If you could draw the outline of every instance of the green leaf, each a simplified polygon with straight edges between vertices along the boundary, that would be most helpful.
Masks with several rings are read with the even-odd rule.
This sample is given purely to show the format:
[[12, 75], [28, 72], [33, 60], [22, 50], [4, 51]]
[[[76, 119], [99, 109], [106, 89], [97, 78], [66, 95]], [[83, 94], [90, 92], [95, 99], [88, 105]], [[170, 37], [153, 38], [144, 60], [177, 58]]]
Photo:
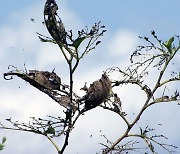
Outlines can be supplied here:
[[57, 43], [53, 40], [49, 39], [45, 39], [40, 36], [38, 36], [41, 42], [47, 42], [56, 44]]
[[164, 45], [168, 50], [169, 53], [172, 54], [172, 44], [174, 40], [174, 37], [172, 37], [165, 43], [164, 44]]
[[5, 145], [0, 144], [0, 150], [3, 150], [4, 146]]
[[50, 42], [50, 40], [45, 39], [39, 36], [38, 36], [41, 42]]
[[49, 134], [55, 134], [55, 129], [50, 126], [47, 130], [46, 133]]
[[171, 48], [172, 44], [174, 40], [174, 37], [171, 37], [166, 44], [167, 47], [170, 48]]
[[81, 37], [77, 38], [73, 43], [73, 46], [77, 49], [80, 45], [86, 38], [87, 37]]
[[45, 42], [47, 42], [45, 39], [39, 36], [38, 36], [40, 40], [40, 41]]
[[6, 137], [3, 137], [2, 142], [2, 144], [4, 144], [6, 140]]

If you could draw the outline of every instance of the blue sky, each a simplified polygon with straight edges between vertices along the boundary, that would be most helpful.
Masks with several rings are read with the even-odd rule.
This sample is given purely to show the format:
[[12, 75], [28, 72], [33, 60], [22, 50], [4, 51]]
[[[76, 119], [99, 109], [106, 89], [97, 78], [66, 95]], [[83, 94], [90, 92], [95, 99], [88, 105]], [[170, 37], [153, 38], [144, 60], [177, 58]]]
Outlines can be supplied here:
[[[102, 42], [97, 49], [85, 57], [81, 62], [75, 76], [75, 89], [80, 93], [79, 89], [83, 86], [85, 82], [91, 83], [99, 78], [104, 70], [109, 67], [116, 66], [123, 68], [129, 65], [129, 56], [141, 42], [138, 38], [139, 35], [144, 36], [150, 36], [150, 31], [155, 30], [159, 37], [165, 40], [176, 34], [179, 35], [180, 19], [179, 21], [180, 9], [180, 0], [155, 0], [147, 1], [141, 0], [137, 1], [127, 0], [78, 0], [57, 0], [59, 7], [59, 14], [62, 18], [67, 29], [72, 29], [76, 31], [86, 26], [90, 27], [96, 22], [100, 21], [106, 26], [107, 30]], [[25, 62], [28, 69], [39, 69], [51, 71], [56, 65], [56, 72], [67, 82], [68, 72], [64, 60], [58, 51], [58, 47], [50, 44], [44, 44], [39, 42], [36, 32], [48, 35], [46, 28], [41, 23], [43, 19], [42, 13], [45, 0], [0, 0], [0, 33], [1, 37], [0, 46], [0, 86], [1, 103], [0, 114], [0, 121], [8, 117], [13, 117], [24, 122], [28, 120], [30, 116], [44, 117], [48, 114], [58, 115], [60, 110], [59, 105], [55, 103], [47, 96], [17, 78], [11, 81], [4, 81], [2, 73], [6, 72], [9, 64], [14, 65], [22, 69]], [[98, 143], [104, 141], [100, 136], [99, 130], [103, 129], [103, 133], [105, 133], [112, 139], [117, 138], [119, 133], [122, 133], [125, 127], [121, 120], [117, 125], [118, 117], [97, 108], [95, 109], [79, 120], [70, 140], [70, 144], [65, 154], [74, 153], [85, 154], [91, 154], [97, 152], [101, 148]], [[145, 126], [148, 124], [156, 128], [159, 133], [164, 132], [169, 139], [169, 143], [175, 144], [180, 147], [179, 139], [180, 137], [178, 132], [180, 128], [179, 118], [179, 107], [175, 104], [165, 104], [153, 107], [144, 114], [142, 121], [137, 124]], [[56, 152], [53, 146], [43, 137], [36, 135], [17, 132], [5, 131], [0, 130], [0, 136], [7, 136], [7, 145], [3, 153], [7, 154], [12, 153], [17, 153], [22, 154], [26, 153], [33, 154], [45, 153], [50, 154]], [[128, 86], [119, 88], [119, 94], [123, 101], [123, 109], [130, 113], [137, 112], [144, 100], [143, 95], [136, 87], [132, 88]], [[180, 88], [180, 84], [177, 83], [170, 86], [169, 91]], [[179, 70], [180, 62], [178, 61], [180, 54], [178, 54], [174, 67]], [[77, 142], [77, 138], [82, 143], [84, 148], [80, 148], [79, 142]], [[154, 75], [150, 78], [149, 83], [153, 82]], [[35, 22], [30, 21], [31, 17], [35, 19]], [[162, 127], [158, 125], [159, 122], [163, 123]], [[92, 134], [94, 138], [88, 138]], [[138, 103], [133, 101], [138, 99]]]
[[[81, 18], [87, 23], [98, 20], [102, 20], [104, 24], [108, 26], [112, 31], [119, 28], [129, 28], [136, 31], [140, 32], [145, 31], [150, 31], [155, 28], [158, 32], [163, 33], [167, 32], [165, 27], [170, 27], [174, 30], [175, 27], [178, 28], [179, 24], [178, 15], [180, 12], [178, 8], [180, 4], [178, 0], [172, 1], [174, 2], [167, 0], [158, 0], [145, 1], [141, 0], [137, 1], [126, 0], [126, 1], [121, 0], [103, 1], [102, 0], [96, 1], [78, 1], [78, 3], [74, 1], [74, 3], [73, 3], [69, 0], [68, 3], [71, 7], [75, 6], [74, 9]], [[88, 14], [88, 19], [87, 17]]]
[[[87, 1], [81, 0], [77, 1], [65, 0], [67, 1], [60, 0], [56, 2], [60, 3], [58, 4], [65, 3], [69, 7], [88, 25], [100, 20], [109, 28], [108, 30], [114, 31], [120, 28], [129, 28], [133, 30], [137, 31], [141, 33], [144, 31], [147, 33], [152, 30], [155, 29], [158, 33], [166, 35], [170, 35], [173, 33], [177, 33], [178, 26], [180, 25], [180, 21], [178, 20], [178, 16], [180, 12], [178, 8], [180, 4], [178, 0], [169, 1], [169, 0], [158, 0], [145, 1], [141, 0], [137, 1], [125, 0], [127, 1], [119, 0], [106, 1], [101, 0], [97, 1], [93, 0], [91, 1]], [[34, 4], [44, 5], [44, 0], [34, 1], [36, 0], [30, 0], [32, 1], [27, 0], [21, 1], [19, 0], [15, 2], [12, 0], [1, 0], [1, 8], [0, 16], [3, 20], [3, 24], [7, 24], [9, 20], [7, 17], [15, 11], [23, 9]]]

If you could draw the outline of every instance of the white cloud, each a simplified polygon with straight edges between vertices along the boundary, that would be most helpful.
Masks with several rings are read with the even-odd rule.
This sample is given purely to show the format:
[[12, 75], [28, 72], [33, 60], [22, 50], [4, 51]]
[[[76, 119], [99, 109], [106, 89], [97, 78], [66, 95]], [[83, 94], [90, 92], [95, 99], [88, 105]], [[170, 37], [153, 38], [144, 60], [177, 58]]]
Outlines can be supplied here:
[[[21, 61], [22, 65], [28, 59], [28, 65], [31, 61], [35, 62], [32, 66], [39, 69], [46, 69], [50, 64], [55, 66], [58, 61], [63, 61], [61, 52], [58, 46], [53, 44], [47, 43], [43, 43], [39, 41], [36, 32], [39, 32], [44, 35], [48, 34], [45, 26], [41, 24], [43, 17], [42, 15], [43, 5], [37, 4], [33, 4], [21, 10], [16, 10], [18, 11], [12, 13], [8, 18], [14, 22], [16, 22], [15, 27], [13, 24], [8, 26], [0, 27], [0, 35], [4, 37], [0, 42], [0, 51], [2, 51], [0, 54], [0, 58], [8, 63], [16, 66], [16, 64], [12, 64], [12, 59], [17, 61]], [[24, 110], [28, 109], [29, 112], [23, 113], [27, 115], [39, 113], [42, 111], [42, 113], [46, 113], [44, 108], [49, 109], [46, 105], [40, 106], [38, 102], [46, 102], [50, 100], [46, 100], [48, 96], [44, 95], [43, 93], [39, 92], [33, 88], [25, 89], [29, 86], [29, 83], [27, 87], [23, 87], [23, 91], [19, 90], [18, 91], [14, 89], [15, 93], [12, 92], [12, 97], [8, 97], [8, 92], [7, 94], [2, 91], [4, 97], [2, 97], [3, 102], [5, 102], [1, 109], [3, 108], [7, 110], [11, 108], [13, 110], [17, 110], [18, 113], [23, 109], [21, 108], [24, 104], [25, 101], [30, 103], [26, 103], [27, 109], [24, 105]], [[82, 23], [80, 19], [68, 8], [64, 2], [61, 6], [62, 9], [58, 10], [60, 12], [62, 11], [64, 21], [69, 23], [67, 24], [72, 27], [72, 22], [74, 23], [73, 28], [77, 29]], [[24, 49], [21, 53], [21, 57], [22, 59], [18, 59], [18, 54], [14, 54], [11, 58], [11, 46], [13, 47], [14, 53], [18, 52], [20, 48], [21, 50]], [[1, 79], [2, 84], [6, 84], [7, 81]], [[34, 18], [34, 23], [29, 19]], [[20, 85], [23, 83], [21, 82], [18, 84]], [[38, 111], [40, 107], [42, 110]], [[20, 80], [19, 77], [16, 81]], [[2, 64], [1, 67], [5, 67]], [[36, 92], [30, 92], [34, 90]], [[12, 88], [11, 86], [7, 88]], [[19, 102], [17, 104], [14, 102]], [[10, 82], [13, 84], [11, 80]], [[35, 104], [32, 102], [36, 102]], [[13, 102], [13, 104], [10, 103]]]
[[[13, 12], [11, 17], [8, 19], [12, 19], [14, 24], [8, 26], [0, 27], [0, 35], [4, 37], [0, 42], [0, 68], [1, 74], [6, 67], [5, 65], [11, 64], [16, 66], [21, 60], [21, 65], [27, 60], [29, 65], [31, 62], [31, 67], [36, 68], [45, 69], [49, 65], [56, 64], [58, 60], [61, 61], [60, 52], [57, 45], [48, 44], [40, 42], [37, 37], [36, 32], [46, 35], [47, 31], [41, 23], [42, 19], [42, 6], [38, 5], [33, 5], [22, 10], [18, 10], [17, 12]], [[0, 80], [2, 86], [0, 90], [1, 96], [0, 121], [3, 122], [5, 118], [13, 117], [14, 120], [18, 120], [24, 122], [28, 122], [29, 117], [33, 116], [38, 117], [43, 117], [47, 115], [56, 115], [65, 114], [61, 111], [64, 109], [46, 95], [32, 87], [28, 84], [24, 82], [20, 82], [21, 79], [16, 78], [11, 81]], [[7, 149], [2, 152], [9, 153], [25, 153], [25, 151], [31, 153], [43, 153], [45, 152], [37, 152], [39, 151], [43, 151], [44, 147], [42, 149], [42, 139], [37, 141], [35, 145], [32, 146], [33, 151], [28, 151], [29, 147], [28, 142], [35, 138], [35, 134], [27, 135], [23, 133], [19, 136], [20, 133], [13, 133], [9, 136], [7, 131], [1, 131], [1, 134], [5, 135], [8, 139], [7, 145]], [[66, 12], [62, 18], [66, 21], [72, 20], [69, 24], [71, 27], [73, 25], [73, 29], [77, 30], [76, 26], [78, 27], [82, 24], [76, 15], [73, 12], [72, 14], [70, 9], [66, 8], [61, 5]], [[50, 144], [49, 149], [45, 149], [46, 153], [53, 153], [50, 151], [55, 150], [48, 140], [45, 147]], [[18, 143], [19, 143], [17, 148], [14, 147], [14, 138], [16, 138]], [[30, 21], [31, 18], [36, 18], [34, 23]], [[26, 138], [26, 144], [23, 139], [23, 138]], [[22, 87], [19, 90], [18, 86]], [[47, 140], [44, 137], [43, 140]], [[10, 141], [13, 139], [13, 142]], [[2, 78], [2, 74], [0, 77]]]
[[136, 49], [138, 40], [138, 36], [135, 32], [128, 30], [119, 30], [119, 32], [118, 30], [114, 36], [113, 36], [109, 42], [109, 44], [108, 49], [111, 54], [112, 52], [112, 55], [119, 56], [123, 56], [127, 53], [130, 53]]
[[52, 65], [56, 66], [54, 65], [58, 62], [60, 62], [64, 60], [63, 55], [62, 55], [60, 50], [58, 46], [53, 44], [45, 43], [47, 44], [42, 43], [44, 44], [41, 44], [39, 50], [37, 54], [36, 59], [37, 68], [43, 69], [47, 68], [47, 66], [52, 64]]
[[[32, 6], [27, 7], [22, 10], [19, 10], [11, 14], [12, 15], [8, 18], [13, 21], [14, 24], [2, 27], [0, 27], [0, 35], [4, 37], [3, 38], [0, 43], [0, 59], [4, 59], [5, 56], [11, 55], [12, 50], [10, 50], [12, 46], [13, 51], [16, 52], [22, 50], [25, 52], [20, 54], [21, 59], [18, 59], [18, 55], [17, 53], [17, 57], [8, 57], [11, 62], [11, 58], [20, 60], [22, 61], [22, 63], [26, 61], [31, 62], [29, 61], [37, 62], [30, 65], [33, 65], [33, 67], [40, 66], [40, 68], [46, 68], [46, 66], [54, 63], [54, 65], [56, 64], [58, 60], [62, 60], [59, 55], [60, 51], [57, 45], [52, 44], [48, 43], [43, 43], [43, 46], [38, 37], [36, 33], [37, 32], [38, 32], [44, 35], [49, 36], [49, 35], [46, 29], [45, 25], [42, 24], [43, 18], [42, 12], [43, 10], [43, 6], [39, 4], [35, 5], [35, 4], [30, 5]], [[82, 21], [72, 12], [67, 7], [65, 3], [62, 3], [60, 8], [58, 11], [59, 14], [62, 14], [62, 19], [66, 26], [68, 30], [72, 29], [77, 31], [77, 29], [83, 25]], [[31, 21], [31, 18], [34, 18], [34, 22]], [[73, 22], [73, 27], [72, 25]], [[35, 59], [33, 58], [36, 57]]]
[[83, 22], [76, 14], [72, 9], [68, 8], [68, 7], [64, 1], [59, 2], [62, 3], [59, 6], [58, 14], [60, 15], [65, 26], [67, 31], [72, 30], [73, 30], [74, 33], [78, 32], [78, 30], [82, 30], [80, 29], [85, 28], [85, 24]]
[[3, 59], [3, 57], [6, 53], [8, 49], [9, 48], [16, 45], [17, 43], [16, 35], [14, 33], [13, 29], [10, 28], [12, 27], [2, 27], [0, 30], [0, 36], [3, 36], [0, 42], [0, 59]]

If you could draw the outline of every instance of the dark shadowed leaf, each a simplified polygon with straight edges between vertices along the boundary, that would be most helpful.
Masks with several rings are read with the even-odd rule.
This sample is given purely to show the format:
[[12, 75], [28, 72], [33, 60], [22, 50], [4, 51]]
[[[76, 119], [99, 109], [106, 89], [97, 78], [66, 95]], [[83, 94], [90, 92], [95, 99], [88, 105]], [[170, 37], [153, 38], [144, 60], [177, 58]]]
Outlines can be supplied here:
[[97, 46], [100, 42], [101, 44], [101, 41], [97, 41], [96, 44]]
[[82, 42], [87, 38], [85, 37], [82, 37], [78, 38], [73, 42], [73, 46], [77, 49]]
[[47, 130], [46, 133], [49, 134], [55, 134], [55, 129], [50, 126]]

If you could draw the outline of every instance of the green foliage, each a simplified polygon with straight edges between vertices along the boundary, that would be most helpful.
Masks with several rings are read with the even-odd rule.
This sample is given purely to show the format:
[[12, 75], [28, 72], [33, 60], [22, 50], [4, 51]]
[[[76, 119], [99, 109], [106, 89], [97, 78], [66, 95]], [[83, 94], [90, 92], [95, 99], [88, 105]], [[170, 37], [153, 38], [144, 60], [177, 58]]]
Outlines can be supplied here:
[[2, 141], [0, 144], [0, 150], [3, 150], [5, 146], [4, 144], [6, 141], [6, 137], [4, 137], [3, 136]]
[[38, 38], [39, 38], [41, 42], [47, 42], [56, 44], [56, 42], [51, 38], [45, 36], [37, 32], [38, 36]]
[[167, 49], [171, 56], [172, 52], [172, 44], [174, 40], [174, 37], [171, 37], [169, 40], [164, 43], [164, 45]]
[[53, 127], [49, 126], [46, 132], [47, 134], [51, 134], [55, 135], [55, 129]]
[[77, 50], [78, 48], [82, 42], [87, 38], [85, 37], [81, 37], [77, 38], [73, 43], [73, 45]]

